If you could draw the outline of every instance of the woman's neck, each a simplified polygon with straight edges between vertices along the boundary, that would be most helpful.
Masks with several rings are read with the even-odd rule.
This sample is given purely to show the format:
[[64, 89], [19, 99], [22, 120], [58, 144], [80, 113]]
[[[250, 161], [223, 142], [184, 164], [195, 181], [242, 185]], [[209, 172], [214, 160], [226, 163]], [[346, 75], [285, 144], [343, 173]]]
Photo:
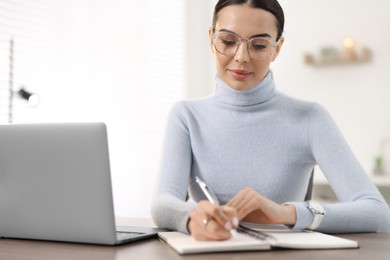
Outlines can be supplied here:
[[259, 104], [265, 102], [270, 99], [273, 95], [275, 91], [275, 87], [272, 73], [273, 72], [269, 71], [262, 81], [248, 90], [239, 91], [234, 89], [229, 86], [217, 75], [216, 78], [216, 90], [215, 95], [218, 100], [224, 103], [234, 106], [250, 106]]

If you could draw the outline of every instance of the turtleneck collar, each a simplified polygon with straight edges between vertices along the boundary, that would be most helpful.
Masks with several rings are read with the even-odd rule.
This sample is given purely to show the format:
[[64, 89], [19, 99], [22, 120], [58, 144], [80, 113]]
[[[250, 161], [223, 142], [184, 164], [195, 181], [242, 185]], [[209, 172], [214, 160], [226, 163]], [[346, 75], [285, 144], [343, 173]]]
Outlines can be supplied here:
[[224, 103], [235, 106], [249, 106], [259, 104], [264, 102], [270, 99], [273, 95], [275, 91], [275, 86], [272, 73], [273, 72], [269, 71], [262, 81], [248, 90], [239, 91], [234, 89], [229, 86], [217, 75], [215, 81], [216, 79], [216, 90], [215, 94], [216, 98]]

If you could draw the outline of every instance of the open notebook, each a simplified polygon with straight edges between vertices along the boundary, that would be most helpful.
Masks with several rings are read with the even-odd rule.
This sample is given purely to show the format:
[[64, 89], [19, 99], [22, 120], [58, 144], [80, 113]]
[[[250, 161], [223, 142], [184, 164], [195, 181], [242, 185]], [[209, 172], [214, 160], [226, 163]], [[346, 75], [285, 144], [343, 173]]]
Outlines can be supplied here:
[[273, 228], [261, 229], [257, 229], [241, 226], [237, 229], [238, 234], [228, 240], [222, 241], [196, 241], [189, 235], [178, 232], [158, 232], [159, 237], [173, 248], [180, 254], [189, 254], [213, 252], [236, 251], [249, 251], [270, 250], [273, 248], [308, 249], [325, 249], [348, 248], [358, 248], [358, 243], [355, 241], [317, 232], [309, 231], [292, 231], [286, 228], [279, 226]]

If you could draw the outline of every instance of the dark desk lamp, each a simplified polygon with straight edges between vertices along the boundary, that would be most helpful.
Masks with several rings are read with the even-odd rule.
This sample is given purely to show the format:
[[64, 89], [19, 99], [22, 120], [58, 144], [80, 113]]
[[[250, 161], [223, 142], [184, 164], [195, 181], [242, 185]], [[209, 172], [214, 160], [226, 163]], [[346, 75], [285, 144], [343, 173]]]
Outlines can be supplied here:
[[32, 93], [25, 90], [24, 87], [21, 87], [17, 93], [20, 97], [28, 101], [28, 102], [31, 107], [35, 107], [39, 105], [40, 101], [40, 96], [36, 93]]
[[40, 98], [39, 94], [35, 93], [32, 93], [28, 91], [22, 86], [17, 92], [14, 92], [12, 91], [9, 97], [9, 108], [8, 123], [12, 123], [13, 121], [13, 100], [16, 95], [22, 99], [27, 101], [30, 107], [36, 107], [38, 106], [40, 102]]
[[12, 123], [13, 121], [13, 99], [15, 95], [16, 94], [23, 99], [27, 100], [29, 104], [31, 107], [35, 107], [39, 105], [40, 101], [40, 97], [38, 94], [29, 92], [22, 86], [21, 87], [17, 92], [14, 92], [13, 88], [14, 82], [13, 78], [14, 74], [13, 75], [14, 65], [14, 42], [12, 36], [9, 43], [9, 88], [8, 109], [8, 123]]

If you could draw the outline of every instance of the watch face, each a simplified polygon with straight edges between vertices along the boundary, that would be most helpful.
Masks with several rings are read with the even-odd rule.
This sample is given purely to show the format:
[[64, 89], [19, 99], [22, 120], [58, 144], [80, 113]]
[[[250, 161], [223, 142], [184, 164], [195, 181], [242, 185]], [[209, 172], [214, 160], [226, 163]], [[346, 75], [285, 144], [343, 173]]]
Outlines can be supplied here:
[[325, 211], [322, 205], [314, 201], [308, 201], [308, 205], [310, 209], [314, 212], [316, 213], [314, 214], [324, 214], [325, 212]]

